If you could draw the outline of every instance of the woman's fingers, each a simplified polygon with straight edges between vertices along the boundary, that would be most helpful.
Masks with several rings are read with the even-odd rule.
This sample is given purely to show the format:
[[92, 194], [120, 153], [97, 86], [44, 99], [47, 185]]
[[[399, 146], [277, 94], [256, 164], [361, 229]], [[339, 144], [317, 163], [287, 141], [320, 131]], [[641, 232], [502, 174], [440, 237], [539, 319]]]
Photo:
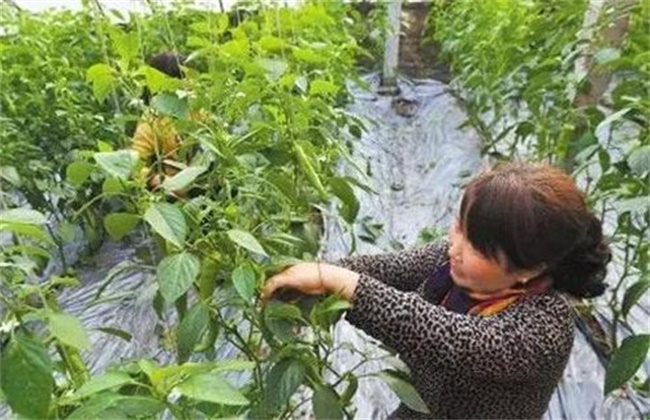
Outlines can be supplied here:
[[292, 287], [292, 277], [290, 273], [290, 268], [271, 277], [266, 284], [263, 289], [261, 296], [263, 300], [267, 300], [273, 296], [273, 295], [278, 289], [288, 287]]
[[302, 263], [291, 267], [276, 275], [271, 277], [263, 289], [262, 294], [262, 299], [268, 299], [280, 289], [295, 289], [302, 293], [310, 295], [321, 294], [326, 291], [323, 287], [320, 271], [320, 267], [316, 264], [312, 263]]
[[277, 278], [281, 275], [279, 274], [277, 275], [272, 277], [265, 285], [262, 291], [261, 298], [264, 300], [268, 300], [279, 287], [283, 287], [279, 283], [281, 280]]

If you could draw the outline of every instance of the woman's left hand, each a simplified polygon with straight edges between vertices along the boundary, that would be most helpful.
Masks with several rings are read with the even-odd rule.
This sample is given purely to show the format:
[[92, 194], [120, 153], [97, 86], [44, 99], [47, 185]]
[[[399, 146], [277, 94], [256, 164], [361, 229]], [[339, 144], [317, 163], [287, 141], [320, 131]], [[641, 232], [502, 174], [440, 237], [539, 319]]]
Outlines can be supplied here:
[[304, 294], [313, 295], [317, 295], [327, 293], [337, 293], [347, 300], [351, 299], [358, 282], [359, 275], [349, 270], [329, 264], [313, 263], [302, 263], [293, 266], [270, 278], [266, 284], [262, 292], [262, 298], [266, 300], [270, 298], [279, 289], [288, 288], [297, 290]]

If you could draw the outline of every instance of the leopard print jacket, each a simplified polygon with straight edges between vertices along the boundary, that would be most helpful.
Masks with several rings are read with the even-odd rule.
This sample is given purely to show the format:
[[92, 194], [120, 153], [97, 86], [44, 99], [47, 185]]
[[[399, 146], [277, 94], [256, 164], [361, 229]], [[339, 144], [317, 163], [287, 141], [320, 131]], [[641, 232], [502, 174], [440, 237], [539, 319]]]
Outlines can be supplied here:
[[504, 311], [491, 317], [459, 314], [430, 303], [423, 298], [425, 280], [447, 259], [447, 244], [442, 242], [417, 249], [388, 254], [354, 257], [341, 260], [336, 263], [361, 274], [352, 300], [353, 306], [345, 316], [349, 322], [395, 350], [410, 369], [412, 382], [429, 408], [430, 414], [417, 413], [402, 404], [390, 417], [396, 418], [500, 418], [541, 418], [546, 410], [553, 392], [562, 375], [572, 347], [574, 332], [570, 306], [557, 291], [523, 297]]

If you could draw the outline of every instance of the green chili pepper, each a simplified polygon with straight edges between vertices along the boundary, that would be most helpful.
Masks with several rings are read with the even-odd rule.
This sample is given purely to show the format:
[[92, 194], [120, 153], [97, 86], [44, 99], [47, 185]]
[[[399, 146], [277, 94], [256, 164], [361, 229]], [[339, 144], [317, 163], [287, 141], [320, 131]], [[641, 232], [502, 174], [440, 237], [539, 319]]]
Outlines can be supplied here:
[[205, 301], [211, 299], [216, 287], [216, 276], [218, 271], [219, 265], [215, 259], [208, 257], [203, 259], [201, 266], [201, 271], [199, 277], [199, 292], [201, 300]]
[[303, 148], [297, 143], [295, 143], [294, 146], [298, 163], [300, 167], [307, 177], [309, 181], [312, 185], [317, 191], [320, 197], [324, 201], [328, 199], [328, 194], [323, 185], [320, 179], [318, 174], [314, 168], [309, 158], [306, 154]]

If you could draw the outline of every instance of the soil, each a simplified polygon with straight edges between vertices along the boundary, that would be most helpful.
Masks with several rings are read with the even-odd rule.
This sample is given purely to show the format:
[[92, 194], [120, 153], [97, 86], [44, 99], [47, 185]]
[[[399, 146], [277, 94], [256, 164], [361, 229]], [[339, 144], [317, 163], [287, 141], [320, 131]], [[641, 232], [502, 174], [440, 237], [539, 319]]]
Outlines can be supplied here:
[[402, 9], [401, 30], [399, 53], [399, 73], [408, 77], [422, 79], [422, 78], [433, 79], [449, 83], [451, 76], [448, 68], [439, 58], [440, 46], [431, 39], [432, 35], [427, 26], [430, 3], [416, 2], [403, 3]]
[[[420, 79], [433, 79], [448, 83], [451, 77], [448, 67], [439, 60], [440, 46], [431, 39], [431, 34], [427, 27], [427, 21], [430, 4], [422, 2], [406, 2], [402, 4], [401, 31], [399, 53], [398, 74], [409, 78]], [[367, 1], [361, 1], [353, 5], [362, 16], [368, 16], [377, 4]], [[370, 71], [380, 70], [383, 57], [379, 57], [379, 63], [374, 60], [370, 61], [359, 60], [361, 67]]]

